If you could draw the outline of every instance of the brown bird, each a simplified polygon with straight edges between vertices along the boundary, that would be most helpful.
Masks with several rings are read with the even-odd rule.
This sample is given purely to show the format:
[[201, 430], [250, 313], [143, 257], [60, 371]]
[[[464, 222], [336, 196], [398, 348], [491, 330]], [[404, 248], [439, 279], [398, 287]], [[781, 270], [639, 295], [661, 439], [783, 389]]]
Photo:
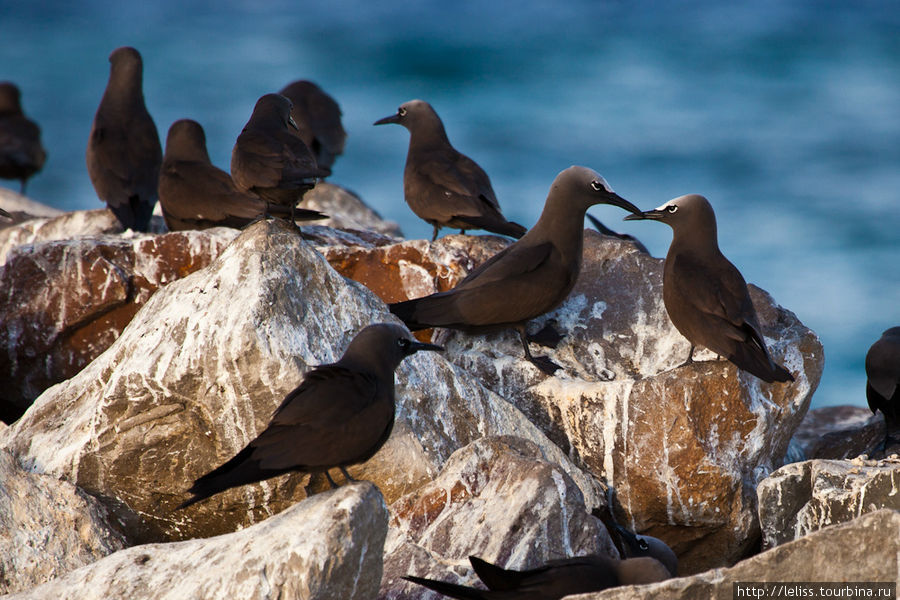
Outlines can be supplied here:
[[900, 443], [900, 327], [892, 327], [884, 332], [881, 338], [874, 343], [867, 352], [865, 363], [867, 378], [866, 394], [869, 408], [874, 412], [881, 410], [885, 418], [886, 430], [882, 451], [887, 452], [888, 445]]
[[316, 178], [330, 175], [330, 170], [319, 168], [312, 153], [300, 138], [290, 131], [298, 129], [291, 116], [292, 101], [278, 94], [266, 94], [258, 99], [252, 114], [233, 147], [230, 170], [234, 183], [240, 191], [254, 194], [270, 205], [282, 206], [293, 209], [302, 198], [303, 193], [315, 186]]
[[620, 560], [598, 555], [585, 556], [551, 561], [537, 568], [523, 571], [504, 569], [473, 556], [469, 560], [475, 572], [487, 590], [412, 576], [404, 576], [405, 580], [421, 585], [450, 597], [466, 600], [557, 600], [569, 595], [595, 592], [623, 585], [638, 585], [663, 581], [673, 576], [660, 561], [650, 556]]
[[691, 363], [695, 345], [701, 345], [726, 358], [740, 368], [769, 383], [794, 381], [793, 376], [783, 367], [773, 362], [768, 352], [744, 278], [735, 266], [725, 258], [718, 247], [716, 218], [712, 207], [704, 196], [693, 194], [676, 198], [653, 210], [626, 216], [625, 220], [651, 219], [665, 223], [673, 228], [673, 239], [665, 259], [663, 289], [664, 304], [671, 321], [692, 345], [686, 365]]
[[267, 428], [232, 459], [196, 481], [189, 491], [194, 495], [177, 508], [183, 508], [230, 488], [267, 479], [291, 471], [314, 473], [324, 472], [332, 486], [336, 487], [327, 470], [338, 467], [348, 480], [352, 480], [345, 467], [367, 461], [384, 445], [391, 433], [395, 415], [394, 372], [403, 359], [419, 351], [438, 351], [441, 347], [416, 341], [404, 327], [394, 324], [375, 324], [365, 328], [356, 335], [339, 361], [312, 369], [296, 389], [289, 393], [274, 414]]
[[640, 212], [634, 205], [617, 195], [600, 175], [588, 168], [573, 166], [560, 173], [552, 184], [539, 221], [523, 237], [476, 268], [453, 289], [420, 298], [392, 304], [388, 308], [413, 330], [442, 327], [477, 333], [508, 329], [518, 330], [526, 358], [547, 374], [552, 374], [560, 367], [545, 356], [533, 357], [529, 349], [526, 322], [558, 307], [566, 298], [576, 282], [581, 267], [585, 214], [589, 207], [598, 204], [611, 204], [636, 213]]
[[293, 104], [291, 115], [297, 125], [296, 133], [313, 153], [319, 168], [331, 169], [337, 156], [343, 153], [347, 135], [342, 125], [340, 108], [336, 101], [313, 82], [299, 79], [284, 87], [279, 93], [291, 100]]
[[147, 232], [158, 195], [157, 190], [162, 153], [158, 132], [152, 119], [145, 106], [142, 88], [142, 59], [138, 51], [130, 47], [120, 47], [112, 52], [109, 58], [111, 65], [108, 83], [94, 118], [87, 147], [86, 158], [88, 173], [99, 198], [106, 203], [126, 229]]
[[404, 175], [404, 195], [406, 201], [415, 214], [434, 226], [433, 241], [442, 227], [459, 228], [463, 234], [468, 229], [480, 229], [520, 239], [527, 232], [523, 226], [507, 220], [502, 214], [488, 176], [481, 167], [468, 157], [457, 151], [450, 143], [440, 118], [428, 102], [413, 100], [400, 105], [397, 114], [377, 120], [374, 125], [397, 123], [410, 130], [410, 139]]
[[[237, 190], [229, 174], [212, 164], [206, 148], [205, 134], [201, 125], [191, 119], [182, 119], [173, 123], [168, 132], [159, 182], [159, 198], [165, 220], [170, 231], [201, 229], [221, 226], [241, 228], [258, 219], [266, 213], [266, 203], [255, 196]], [[301, 209], [296, 209], [295, 219], [302, 220], [322, 219], [328, 216], [317, 211]], [[270, 207], [271, 213], [287, 218], [291, 215], [290, 208]]]
[[20, 89], [12, 82], [0, 82], [0, 178], [20, 180], [20, 194], [25, 195], [27, 180], [42, 169], [47, 155], [41, 141], [41, 130], [37, 124], [24, 115], [20, 101]]

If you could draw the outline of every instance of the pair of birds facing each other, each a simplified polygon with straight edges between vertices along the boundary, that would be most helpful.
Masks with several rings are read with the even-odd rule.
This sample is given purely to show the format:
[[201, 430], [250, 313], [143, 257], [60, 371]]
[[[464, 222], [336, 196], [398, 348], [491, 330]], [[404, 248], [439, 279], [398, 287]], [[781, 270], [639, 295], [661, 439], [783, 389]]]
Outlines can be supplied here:
[[[561, 305], [571, 290], [580, 271], [584, 218], [589, 207], [600, 203], [614, 204], [632, 212], [625, 220], [651, 219], [663, 222], [673, 227], [673, 238], [664, 266], [664, 305], [674, 325], [692, 344], [687, 363], [692, 360], [694, 345], [701, 345], [729, 359], [733, 364], [768, 382], [793, 381], [793, 376], [770, 358], [746, 284], [740, 272], [722, 254], [718, 247], [715, 213], [707, 200], [699, 195], [681, 196], [654, 210], [644, 212], [615, 194], [600, 175], [583, 167], [571, 167], [556, 176], [537, 224], [523, 237], [478, 267], [451, 290], [390, 305], [390, 310], [413, 330], [442, 327], [477, 333], [513, 328], [519, 332], [526, 358], [548, 375], [560, 368], [547, 357], [533, 357], [528, 347], [527, 322]], [[549, 339], [549, 345], [558, 340], [558, 335]]]
[[20, 180], [20, 194], [25, 194], [28, 179], [41, 170], [46, 160], [47, 154], [42, 144], [40, 127], [24, 114], [21, 104], [21, 92], [13, 82], [0, 82], [0, 178]]

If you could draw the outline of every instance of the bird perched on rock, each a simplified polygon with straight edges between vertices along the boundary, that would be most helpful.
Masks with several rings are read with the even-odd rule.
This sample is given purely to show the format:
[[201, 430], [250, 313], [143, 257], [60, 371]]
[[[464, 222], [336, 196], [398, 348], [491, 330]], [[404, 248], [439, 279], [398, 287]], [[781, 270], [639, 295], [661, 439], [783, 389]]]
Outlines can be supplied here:
[[279, 93], [292, 101], [291, 115], [297, 126], [296, 133], [313, 153], [319, 168], [331, 169], [337, 156], [343, 153], [347, 135], [342, 125], [340, 108], [336, 101], [313, 82], [299, 79], [284, 87]]
[[37, 124], [24, 115], [20, 101], [20, 89], [12, 82], [0, 82], [0, 178], [20, 180], [20, 194], [25, 194], [27, 180], [42, 169], [46, 159], [46, 152], [41, 142], [41, 130]]
[[556, 600], [569, 595], [595, 592], [622, 585], [637, 585], [663, 581], [673, 576], [658, 559], [650, 557], [630, 558], [622, 560], [596, 555], [550, 561], [539, 568], [521, 571], [504, 569], [473, 556], [468, 557], [473, 569], [487, 590], [412, 576], [404, 576], [405, 580], [424, 586], [452, 598], [471, 600], [500, 600], [505, 599], [528, 600]]
[[421, 298], [391, 304], [389, 309], [413, 330], [442, 327], [477, 333], [513, 328], [518, 331], [528, 360], [546, 373], [552, 374], [560, 367], [544, 356], [534, 358], [529, 350], [526, 329], [527, 322], [559, 306], [573, 288], [581, 268], [585, 213], [589, 207], [598, 204], [611, 204], [636, 213], [640, 212], [634, 205], [617, 195], [600, 175], [588, 168], [573, 166], [560, 173], [552, 184], [542, 213], [537, 223], [526, 235], [476, 268], [453, 289]]
[[686, 365], [692, 361], [694, 346], [699, 344], [726, 358], [740, 368], [769, 383], [794, 381], [792, 374], [771, 359], [764, 340], [745, 280], [735, 266], [725, 258], [718, 247], [716, 218], [711, 204], [703, 196], [692, 194], [673, 199], [656, 209], [638, 214], [626, 216], [625, 220], [652, 219], [668, 224], [673, 230], [673, 239], [665, 259], [663, 289], [664, 303], [671, 321], [692, 345]]
[[886, 430], [883, 451], [887, 451], [890, 442], [900, 443], [900, 327], [894, 327], [885, 331], [880, 338], [871, 346], [866, 355], [865, 366], [867, 377], [866, 394], [869, 408], [874, 412], [881, 410], [885, 418]]
[[238, 137], [233, 148], [230, 167], [233, 180], [239, 190], [256, 195], [270, 205], [282, 206], [293, 209], [302, 198], [303, 193], [315, 186], [316, 178], [330, 175], [330, 170], [319, 168], [311, 151], [301, 139], [290, 130], [298, 129], [291, 116], [292, 101], [279, 94], [266, 94], [259, 98], [247, 123]]
[[88, 173], [99, 198], [107, 204], [125, 228], [140, 231], [148, 231], [154, 206], [157, 200], [157, 188], [162, 157], [162, 150], [156, 127], [145, 106], [142, 88], [142, 59], [138, 51], [130, 47], [120, 47], [113, 51], [109, 58], [111, 65], [108, 83], [94, 118], [87, 146], [86, 157]]
[[[172, 124], [168, 132], [164, 156], [159, 181], [159, 198], [165, 220], [170, 231], [210, 228], [220, 226], [240, 228], [256, 220], [266, 212], [266, 203], [255, 196], [239, 191], [235, 186], [230, 175], [212, 164], [207, 151], [204, 131], [200, 124], [190, 119], [181, 119]], [[326, 218], [324, 214], [312, 210], [298, 209], [295, 218], [302, 220], [310, 220]], [[291, 212], [287, 207], [270, 207], [271, 213], [288, 218]]]
[[331, 485], [336, 486], [327, 471], [338, 467], [348, 480], [352, 480], [345, 470], [347, 466], [364, 462], [374, 455], [386, 442], [393, 428], [395, 408], [394, 389], [394, 371], [404, 358], [423, 350], [438, 351], [441, 347], [416, 341], [404, 327], [393, 324], [375, 324], [365, 328], [356, 335], [341, 358], [336, 363], [318, 366], [306, 375], [302, 383], [285, 397], [266, 429], [233, 458], [197, 480], [189, 490], [194, 495], [177, 508], [183, 508], [230, 488], [267, 479], [291, 471], [315, 473], [324, 472]]
[[404, 175], [404, 195], [406, 201], [415, 214], [435, 227], [432, 242], [441, 227], [459, 228], [463, 233], [468, 229], [480, 229], [516, 238], [522, 237], [527, 230], [522, 226], [507, 220], [502, 214], [488, 176], [478, 164], [452, 147], [449, 141], [442, 122], [432, 107], [426, 101], [412, 100], [401, 105], [396, 114], [376, 121], [375, 125], [397, 123], [407, 128], [411, 134]]

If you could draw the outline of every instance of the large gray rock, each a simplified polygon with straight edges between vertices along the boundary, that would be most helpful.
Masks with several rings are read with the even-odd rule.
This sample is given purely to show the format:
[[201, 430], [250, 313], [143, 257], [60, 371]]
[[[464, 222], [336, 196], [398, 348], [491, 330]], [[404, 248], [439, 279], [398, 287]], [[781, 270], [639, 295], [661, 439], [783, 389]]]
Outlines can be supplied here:
[[408, 574], [470, 585], [478, 581], [466, 558], [471, 554], [513, 569], [533, 568], [550, 560], [588, 554], [599, 554], [619, 558], [604, 524], [589, 514], [580, 490], [561, 468], [547, 460], [536, 445], [520, 438], [505, 436], [484, 438], [454, 452], [436, 480], [391, 504], [391, 527], [385, 549], [384, 577], [379, 598], [392, 600], [441, 597], [401, 578]]
[[[740, 562], [732, 568], [716, 569], [689, 577], [679, 578], [656, 584], [615, 588], [600, 593], [571, 596], [566, 600], [731, 600], [735, 599], [733, 584], [739, 582], [896, 582], [900, 577], [900, 513], [893, 510], [881, 510], [863, 516], [847, 523], [827, 528]], [[857, 597], [844, 592], [840, 597]]]
[[880, 412], [874, 415], [866, 406], [839, 405], [823, 407], [808, 411], [793, 437], [792, 442], [802, 449], [804, 459], [837, 459], [852, 458], [879, 449], [884, 439], [885, 431], [884, 417]]
[[124, 539], [110, 524], [108, 513], [100, 503], [71, 484], [47, 475], [34, 474], [22, 470], [10, 452], [0, 449], [0, 550], [0, 595], [30, 588], [65, 574], [125, 547]]
[[320, 211], [328, 215], [330, 219], [313, 222], [318, 225], [344, 229], [367, 230], [390, 236], [395, 238], [402, 237], [402, 232], [396, 222], [384, 220], [380, 215], [365, 204], [359, 196], [346, 189], [332, 183], [320, 181], [313, 189], [304, 194], [301, 207]]
[[9, 596], [10, 600], [55, 598], [59, 600], [181, 600], [187, 598], [234, 600], [272, 599], [293, 600], [372, 599], [377, 592], [382, 573], [382, 555], [388, 516], [382, 497], [374, 486], [361, 482], [310, 498], [270, 519], [241, 531], [212, 538], [173, 543], [144, 545], [117, 552], [93, 564], [26, 592]]
[[[255, 523], [304, 497], [306, 477], [294, 474], [227, 491], [174, 514], [191, 482], [234, 455], [267, 424], [272, 412], [310, 366], [335, 361], [359, 329], [374, 322], [394, 320], [380, 300], [361, 285], [340, 276], [292, 227], [278, 221], [257, 223], [242, 233], [210, 266], [160, 289], [141, 309], [113, 345], [76, 376], [44, 392], [22, 418], [0, 435], [0, 446], [7, 446], [31, 469], [68, 479], [102, 500], [124, 522], [132, 542], [182, 539], [226, 532]], [[397, 426], [391, 445], [422, 460], [416, 470], [375, 457], [376, 469], [358, 471], [361, 477], [375, 481], [392, 500], [436, 470], [456, 449], [484, 435], [516, 434], [537, 443], [549, 460], [561, 465], [579, 486], [591, 507], [603, 504], [602, 491], [512, 405], [433, 352], [408, 358], [397, 372]]]
[[123, 231], [121, 224], [109, 209], [99, 209], [64, 213], [58, 210], [55, 214], [39, 216], [8, 226], [0, 231], [0, 265], [5, 264], [8, 256], [14, 248], [28, 244], [34, 244], [42, 242], [64, 240], [118, 233]]
[[707, 351], [695, 352], [693, 365], [680, 367], [688, 355], [689, 343], [670, 323], [662, 299], [662, 261], [640, 252], [630, 243], [586, 231], [583, 268], [572, 294], [560, 308], [534, 323], [534, 329], [552, 319], [567, 337], [548, 355], [564, 369], [550, 378], [522, 359], [522, 348], [515, 333], [474, 336], [454, 332], [446, 336], [448, 358], [501, 396], [513, 402], [580, 466], [614, 486], [630, 524], [638, 531], [664, 539], [678, 554], [685, 573], [733, 563], [752, 549], [758, 537], [755, 484], [782, 463], [791, 435], [802, 419], [822, 373], [824, 357], [820, 341], [793, 314], [777, 305], [766, 293], [751, 285], [751, 294], [773, 357], [794, 373], [795, 384], [767, 384]]
[[865, 514], [884, 508], [900, 509], [900, 460], [896, 456], [879, 461], [867, 460], [860, 457], [849, 460], [814, 460], [790, 464], [779, 469], [760, 482], [757, 490], [759, 498], [759, 513], [764, 548], [776, 546], [802, 537], [829, 525], [846, 522]]

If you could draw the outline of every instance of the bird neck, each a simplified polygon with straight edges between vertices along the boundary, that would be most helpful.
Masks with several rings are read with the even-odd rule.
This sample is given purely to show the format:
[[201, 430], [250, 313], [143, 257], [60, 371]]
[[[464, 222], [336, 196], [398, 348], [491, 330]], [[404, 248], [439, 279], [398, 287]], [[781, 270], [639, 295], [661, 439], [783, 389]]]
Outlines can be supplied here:
[[435, 147], [442, 147], [451, 146], [443, 125], [439, 119], [435, 121], [430, 121], [417, 123], [415, 127], [410, 129], [410, 141], [409, 146], [410, 150], [417, 149], [427, 149]]
[[525, 236], [537, 243], [549, 241], [555, 245], [565, 261], [573, 261], [577, 264], [581, 259], [583, 249], [584, 231], [584, 221], [587, 208], [580, 208], [570, 209], [553, 205], [553, 200], [549, 198], [543, 211], [537, 222]]
[[721, 253], [718, 244], [716, 227], [715, 223], [707, 224], [702, 231], [698, 228], [694, 227], [674, 230], [673, 237], [669, 252], [688, 253], [698, 254], [704, 256], [720, 255]]

